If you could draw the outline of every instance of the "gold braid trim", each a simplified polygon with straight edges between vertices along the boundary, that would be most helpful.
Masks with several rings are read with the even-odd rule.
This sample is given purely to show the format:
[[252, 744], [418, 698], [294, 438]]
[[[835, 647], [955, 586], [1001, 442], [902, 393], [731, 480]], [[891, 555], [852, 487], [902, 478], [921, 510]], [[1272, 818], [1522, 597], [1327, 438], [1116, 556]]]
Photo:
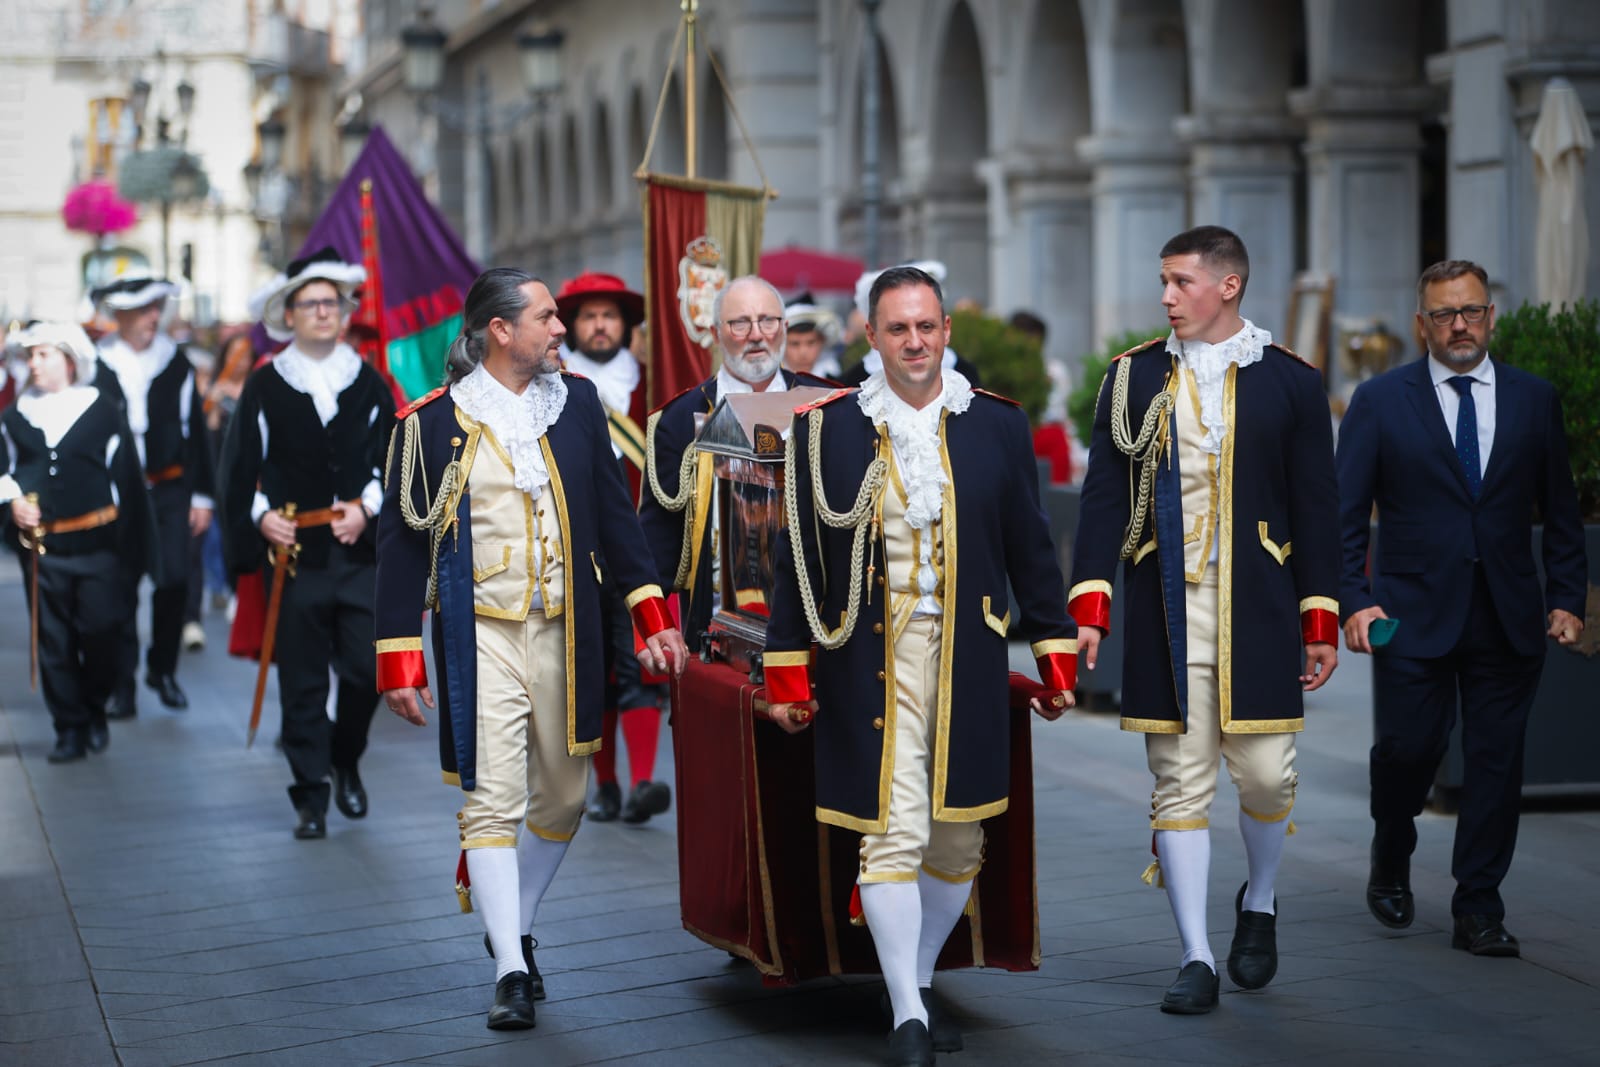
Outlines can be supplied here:
[[420, 473], [424, 495], [428, 486], [424, 460], [419, 447], [420, 417], [414, 412], [406, 418], [403, 425], [399, 499], [402, 518], [411, 530], [430, 531], [429, 574], [425, 605], [431, 608], [437, 608], [437, 570], [438, 552], [445, 530], [450, 526], [454, 508], [460, 498], [460, 462], [454, 458], [442, 471], [436, 493], [424, 512], [418, 512], [413, 503], [412, 492], [415, 474]]
[[[829, 507], [821, 481], [820, 450], [823, 413], [820, 409], [810, 413], [809, 453], [814, 513], [822, 522], [836, 529], [853, 528], [850, 579], [846, 612], [839, 628], [831, 631], [822, 623], [816, 603], [803, 546], [794, 544], [792, 551], [805, 618], [816, 640], [825, 650], [836, 650], [849, 640], [858, 621], [864, 576], [863, 561], [868, 528], [872, 525], [876, 504], [887, 482], [888, 463], [880, 454], [867, 468], [850, 512], [838, 513]], [[786, 448], [784, 493], [787, 524], [796, 537], [801, 529], [796, 474], [796, 434], [791, 432]]]
[[1119, 451], [1137, 461], [1140, 466], [1138, 485], [1131, 516], [1120, 551], [1120, 558], [1126, 560], [1133, 555], [1147, 518], [1155, 475], [1158, 469], [1160, 452], [1165, 444], [1164, 417], [1174, 404], [1173, 394], [1164, 390], [1154, 396], [1146, 412], [1137, 437], [1133, 437], [1127, 411], [1129, 383], [1132, 359], [1124, 358], [1117, 361], [1111, 400], [1110, 426], [1113, 442]]
[[[658, 478], [656, 458], [656, 431], [662, 412], [657, 410], [648, 417], [645, 435], [645, 472], [649, 487], [658, 504], [671, 513], [683, 512], [693, 502], [697, 482], [693, 475], [697, 450], [692, 442], [684, 451], [679, 466], [679, 493], [670, 497], [662, 488]], [[696, 533], [692, 519], [686, 518], [678, 566], [671, 584], [675, 589], [684, 587], [690, 570]]]

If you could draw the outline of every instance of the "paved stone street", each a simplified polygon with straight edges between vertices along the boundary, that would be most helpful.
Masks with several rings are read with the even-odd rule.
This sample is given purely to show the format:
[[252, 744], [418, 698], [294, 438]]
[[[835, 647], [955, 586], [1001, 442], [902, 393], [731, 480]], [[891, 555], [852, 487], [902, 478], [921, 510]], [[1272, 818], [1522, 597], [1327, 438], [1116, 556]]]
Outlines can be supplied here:
[[[539, 960], [550, 992], [532, 1032], [499, 1035], [483, 1027], [493, 979], [477, 917], [458, 914], [453, 892], [456, 793], [438, 784], [435, 736], [380, 711], [363, 769], [373, 814], [359, 823], [331, 814], [328, 840], [294, 842], [284, 759], [274, 749], [275, 691], [256, 748], [243, 747], [253, 669], [226, 657], [223, 621], [209, 617], [210, 650], [184, 656], [180, 676], [194, 707], [173, 715], [141, 688], [139, 718], [114, 724], [111, 750], [80, 765], [48, 766], [51, 729], [39, 697], [27, 690], [24, 598], [9, 559], [0, 568], [0, 879], [0, 1065], [153, 1067], [193, 1063], [308, 1065], [415, 1063], [466, 1065], [874, 1063], [884, 1032], [874, 980], [820, 981], [792, 990], [763, 990], [751, 969], [683, 932], [678, 921], [675, 829], [670, 815], [638, 828], [617, 823], [584, 828], [541, 911]], [[1106, 715], [1077, 714], [1035, 729], [1044, 964], [1037, 973], [962, 972], [939, 979], [964, 1016], [968, 1047], [948, 1063], [1551, 1064], [1600, 1063], [1600, 814], [1586, 809], [1529, 811], [1505, 895], [1523, 960], [1479, 960], [1449, 949], [1450, 818], [1425, 816], [1414, 870], [1420, 918], [1403, 934], [1381, 929], [1363, 906], [1367, 838], [1365, 751], [1371, 737], [1367, 662], [1352, 655], [1313, 706], [1300, 747], [1300, 797], [1279, 888], [1281, 971], [1267, 991], [1240, 993], [1224, 977], [1222, 1006], [1206, 1018], [1165, 1017], [1155, 1007], [1179, 957], [1165, 895], [1137, 881], [1148, 860], [1147, 779], [1141, 744]], [[1225, 957], [1243, 865], [1232, 788], [1224, 785], [1213, 813], [1212, 949]]]

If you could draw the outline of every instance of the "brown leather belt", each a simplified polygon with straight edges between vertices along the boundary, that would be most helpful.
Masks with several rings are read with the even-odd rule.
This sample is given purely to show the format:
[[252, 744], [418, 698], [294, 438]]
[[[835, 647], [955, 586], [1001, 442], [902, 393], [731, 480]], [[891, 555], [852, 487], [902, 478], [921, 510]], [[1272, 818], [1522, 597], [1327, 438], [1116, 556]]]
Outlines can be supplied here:
[[293, 520], [297, 528], [315, 527], [329, 525], [344, 515], [344, 509], [340, 507], [329, 507], [310, 511], [298, 512], [294, 515]]
[[174, 464], [167, 467], [147, 473], [147, 483], [152, 486], [179, 478], [184, 474], [184, 468], [182, 464]]
[[94, 511], [74, 517], [55, 520], [43, 523], [42, 528], [46, 535], [80, 532], [100, 527], [116, 521], [118, 517], [118, 508], [114, 505], [107, 505]]

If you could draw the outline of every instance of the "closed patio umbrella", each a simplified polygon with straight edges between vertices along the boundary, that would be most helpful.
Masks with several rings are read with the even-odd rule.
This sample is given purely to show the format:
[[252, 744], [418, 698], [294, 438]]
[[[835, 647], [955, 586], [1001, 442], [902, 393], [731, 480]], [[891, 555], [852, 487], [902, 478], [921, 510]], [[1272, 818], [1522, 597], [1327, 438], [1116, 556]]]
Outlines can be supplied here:
[[1577, 302], [1585, 296], [1588, 264], [1588, 226], [1584, 201], [1585, 155], [1594, 145], [1589, 120], [1575, 90], [1565, 78], [1552, 78], [1545, 88], [1539, 114], [1530, 138], [1534, 156], [1538, 209], [1535, 236], [1535, 300], [1557, 307]]

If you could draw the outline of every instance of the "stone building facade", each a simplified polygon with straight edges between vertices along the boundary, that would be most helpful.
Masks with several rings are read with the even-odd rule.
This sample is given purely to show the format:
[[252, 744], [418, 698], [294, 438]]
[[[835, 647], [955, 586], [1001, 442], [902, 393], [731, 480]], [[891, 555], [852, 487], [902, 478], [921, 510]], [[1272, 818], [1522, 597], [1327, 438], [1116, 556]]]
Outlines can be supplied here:
[[[1333, 278], [1336, 315], [1378, 321], [1409, 337], [1415, 275], [1425, 263], [1450, 254], [1484, 262], [1502, 306], [1517, 305], [1533, 291], [1534, 176], [1527, 140], [1547, 79], [1562, 75], [1577, 88], [1591, 121], [1600, 118], [1600, 5], [1586, 0], [883, 0], [878, 16], [884, 261], [938, 257], [949, 266], [949, 289], [1005, 313], [1026, 306], [1049, 322], [1052, 354], [1073, 358], [1114, 332], [1159, 324], [1156, 252], [1170, 234], [1209, 221], [1240, 231], [1253, 255], [1245, 314], [1281, 334], [1296, 273], [1313, 271]], [[610, 270], [638, 283], [642, 271], [639, 197], [634, 179], [664, 82], [667, 100], [651, 168], [682, 171], [683, 60], [667, 75], [679, 5], [661, 0], [458, 0], [430, 5], [449, 35], [446, 91], [467, 121], [448, 122], [404, 93], [397, 32], [416, 16], [415, 0], [366, 0], [364, 58], [354, 77], [372, 119], [388, 126], [483, 260], [522, 263], [557, 280], [582, 268]], [[735, 105], [779, 199], [770, 204], [765, 241], [862, 253], [862, 58], [869, 41], [861, 0], [701, 0], [700, 36], [728, 77]], [[701, 175], [759, 184], [758, 175], [703, 52], [698, 72]], [[513, 122], [505, 113], [522, 97], [515, 37], [532, 23], [563, 29], [563, 89]], [[1590, 293], [1600, 292], [1600, 159], [1589, 166]], [[492, 129], [484, 137], [476, 93], [480, 76], [490, 86]]]

